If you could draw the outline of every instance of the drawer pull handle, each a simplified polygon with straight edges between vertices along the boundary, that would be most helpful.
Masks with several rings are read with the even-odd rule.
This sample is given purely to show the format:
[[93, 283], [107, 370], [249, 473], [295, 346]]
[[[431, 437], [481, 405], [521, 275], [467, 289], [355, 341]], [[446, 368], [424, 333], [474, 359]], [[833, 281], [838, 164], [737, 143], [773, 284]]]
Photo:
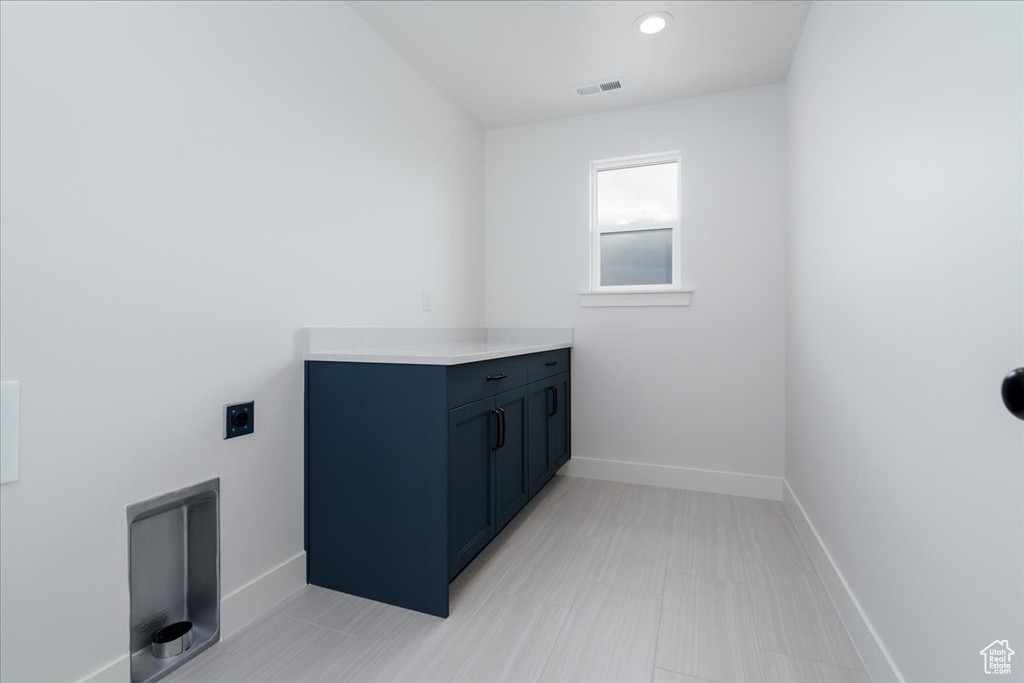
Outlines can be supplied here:
[[486, 376], [486, 381], [491, 382], [489, 381], [494, 381], [504, 379], [508, 377], [508, 373], [501, 373], [497, 375], [490, 375]]
[[544, 364], [548, 367], [554, 366], [558, 363], [557, 362], [556, 360], [550, 360], [552, 361], [548, 361]]

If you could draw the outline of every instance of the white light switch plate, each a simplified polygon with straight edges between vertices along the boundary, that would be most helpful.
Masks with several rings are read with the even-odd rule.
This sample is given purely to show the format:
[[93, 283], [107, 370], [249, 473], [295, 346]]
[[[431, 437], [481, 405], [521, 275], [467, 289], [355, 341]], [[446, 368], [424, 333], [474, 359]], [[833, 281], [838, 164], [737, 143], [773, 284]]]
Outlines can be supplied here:
[[2, 381], [0, 385], [0, 484], [5, 484], [17, 480], [19, 476], [19, 425], [20, 383], [16, 381]]

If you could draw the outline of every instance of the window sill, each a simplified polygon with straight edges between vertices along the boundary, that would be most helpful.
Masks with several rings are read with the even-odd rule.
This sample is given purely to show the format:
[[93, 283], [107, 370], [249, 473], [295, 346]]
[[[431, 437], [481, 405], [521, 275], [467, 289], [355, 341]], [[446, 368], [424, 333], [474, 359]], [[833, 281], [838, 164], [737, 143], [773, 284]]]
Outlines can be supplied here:
[[691, 305], [693, 289], [685, 289], [673, 291], [607, 292], [587, 292], [579, 294], [579, 302], [581, 307], [624, 307], [647, 306], [687, 306]]

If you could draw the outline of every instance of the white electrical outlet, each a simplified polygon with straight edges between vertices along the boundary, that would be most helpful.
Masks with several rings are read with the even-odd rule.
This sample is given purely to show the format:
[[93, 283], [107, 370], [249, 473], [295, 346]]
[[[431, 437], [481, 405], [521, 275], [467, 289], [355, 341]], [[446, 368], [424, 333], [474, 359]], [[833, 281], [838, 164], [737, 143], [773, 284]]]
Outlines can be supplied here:
[[425, 312], [430, 312], [432, 308], [432, 296], [431, 292], [424, 290], [422, 293], [422, 310]]
[[2, 381], [0, 385], [0, 485], [15, 481], [19, 478], [19, 425], [20, 385], [19, 381]]

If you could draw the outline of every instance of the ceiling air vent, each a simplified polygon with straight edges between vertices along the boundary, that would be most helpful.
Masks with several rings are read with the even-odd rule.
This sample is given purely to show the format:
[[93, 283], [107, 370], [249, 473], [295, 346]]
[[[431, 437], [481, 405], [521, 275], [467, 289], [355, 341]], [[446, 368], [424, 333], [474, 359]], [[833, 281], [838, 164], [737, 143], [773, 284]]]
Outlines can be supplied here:
[[601, 81], [590, 83], [577, 85], [573, 87], [578, 96], [588, 96], [623, 88], [621, 79], [614, 79], [612, 80]]

